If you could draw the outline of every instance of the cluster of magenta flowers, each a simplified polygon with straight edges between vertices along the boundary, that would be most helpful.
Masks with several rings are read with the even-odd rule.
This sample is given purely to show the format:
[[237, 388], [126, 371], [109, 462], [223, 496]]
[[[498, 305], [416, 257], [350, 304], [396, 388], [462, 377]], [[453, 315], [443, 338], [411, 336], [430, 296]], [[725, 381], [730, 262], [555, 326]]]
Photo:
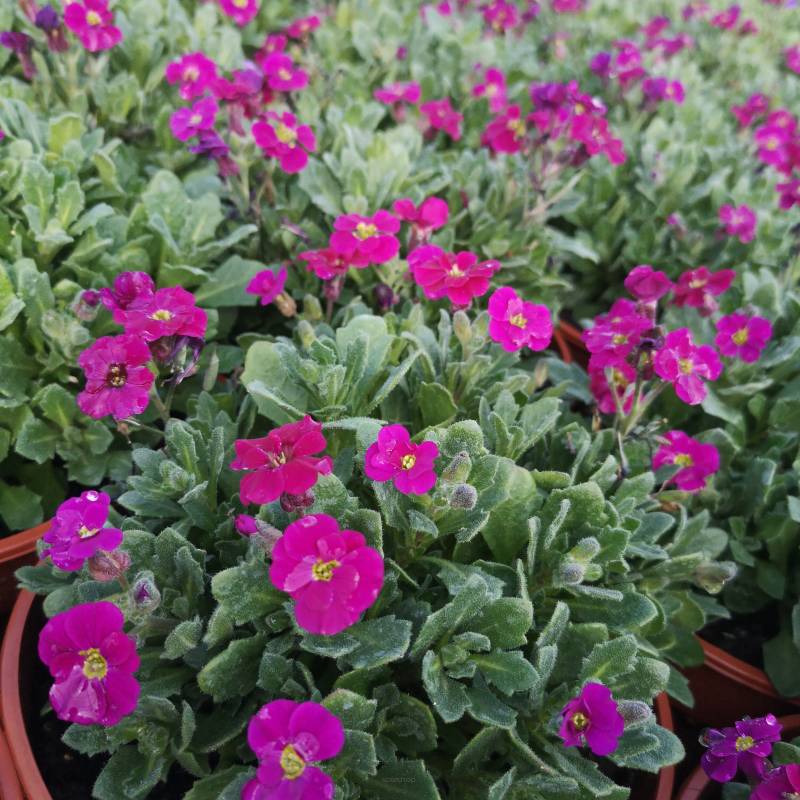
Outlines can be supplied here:
[[702, 741], [707, 748], [701, 760], [702, 768], [712, 780], [721, 783], [731, 782], [740, 771], [750, 782], [754, 789], [749, 800], [785, 800], [796, 797], [800, 791], [800, 764], [792, 764], [774, 766], [769, 759], [772, 754], [774, 744], [781, 741], [782, 725], [776, 717], [771, 714], [760, 718], [745, 718], [726, 728], [705, 730]]
[[380, 87], [373, 92], [373, 96], [377, 101], [390, 107], [394, 118], [398, 123], [406, 119], [408, 106], [419, 106], [419, 111], [422, 116], [421, 125], [428, 140], [434, 138], [438, 132], [442, 131], [454, 141], [461, 140], [463, 115], [453, 108], [449, 98], [435, 99], [420, 103], [422, 93], [420, 84], [414, 81], [398, 81]]
[[156, 289], [152, 278], [145, 272], [124, 272], [116, 278], [113, 286], [91, 294], [87, 301], [95, 303], [95, 295], [112, 314], [114, 321], [125, 329], [122, 335], [101, 337], [80, 354], [78, 361], [86, 376], [86, 386], [77, 398], [78, 406], [86, 414], [97, 419], [110, 415], [119, 420], [142, 413], [148, 406], [150, 393], [155, 380], [155, 373], [149, 366], [151, 362], [169, 367], [172, 373], [171, 379], [177, 383], [190, 374], [194, 367], [205, 337], [207, 322], [207, 313], [196, 306], [194, 296], [182, 287]]
[[[729, 288], [735, 277], [734, 270], [721, 270], [714, 273], [703, 267], [684, 272], [674, 284], [666, 274], [647, 265], [641, 265], [630, 271], [624, 285], [636, 300], [618, 299], [608, 313], [596, 317], [594, 326], [585, 332], [584, 340], [591, 355], [588, 367], [591, 388], [601, 413], [617, 414], [618, 423], [625, 431], [629, 430], [666, 386], [671, 385], [679, 399], [690, 406], [702, 403], [707, 394], [706, 382], [718, 380], [723, 370], [721, 355], [751, 363], [758, 359], [772, 335], [771, 322], [746, 310], [722, 316], [716, 322], [715, 346], [696, 343], [688, 327], [666, 332], [658, 322], [658, 302], [671, 293], [673, 306], [696, 308], [701, 315], [710, 316], [718, 309], [717, 298]], [[713, 445], [704, 444], [680, 431], [670, 431], [663, 437], [653, 459], [653, 468], [673, 467], [678, 470], [667, 480], [683, 491], [695, 492], [704, 488], [708, 478], [719, 469], [719, 454]]]
[[[231, 154], [230, 146], [217, 129], [218, 118], [224, 110], [228, 133], [244, 138], [250, 135], [265, 157], [277, 161], [283, 171], [291, 174], [302, 171], [308, 164], [308, 154], [316, 151], [316, 138], [310, 127], [299, 122], [289, 107], [289, 94], [305, 89], [309, 82], [308, 73], [297, 65], [287, 50], [290, 39], [303, 43], [320, 24], [319, 16], [296, 19], [281, 33], [270, 33], [250, 61], [227, 76], [215, 62], [202, 52], [189, 53], [167, 65], [165, 74], [168, 83], [178, 85], [181, 98], [192, 103], [175, 111], [170, 118], [171, 133], [182, 142], [191, 141], [190, 152], [216, 160], [221, 176], [238, 174], [239, 167]], [[238, 25], [246, 25], [259, 10], [255, 0], [220, 0], [223, 9]]]

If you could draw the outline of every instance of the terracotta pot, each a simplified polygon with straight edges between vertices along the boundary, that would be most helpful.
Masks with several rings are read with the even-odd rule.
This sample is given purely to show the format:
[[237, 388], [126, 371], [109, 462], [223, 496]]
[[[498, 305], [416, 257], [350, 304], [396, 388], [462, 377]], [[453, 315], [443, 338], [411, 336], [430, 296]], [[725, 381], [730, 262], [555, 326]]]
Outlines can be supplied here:
[[17, 776], [14, 764], [10, 754], [4, 733], [0, 729], [0, 797], [3, 800], [23, 800], [23, 796]]
[[[679, 791], [676, 800], [706, 800], [711, 797], [713, 789], [719, 791], [720, 784], [714, 782], [706, 775], [701, 766], [698, 766], [690, 775]], [[784, 741], [800, 735], [800, 715], [792, 715], [780, 718], [783, 728], [783, 737]]]
[[[0, 653], [0, 695], [2, 702], [0, 709], [0, 721], [6, 733], [10, 754], [27, 800], [52, 800], [35, 759], [28, 736], [22, 698], [29, 695], [32, 671], [26, 667], [30, 660], [36, 657], [36, 647], [40, 622], [44, 621], [38, 606], [31, 611], [36, 596], [26, 591], [20, 591], [5, 632]], [[27, 624], [30, 618], [32, 624]]]
[[13, 605], [17, 594], [17, 584], [14, 574], [18, 567], [36, 563], [36, 543], [50, 526], [50, 522], [46, 522], [36, 527], [10, 536], [0, 538], [0, 618], [4, 618], [8, 613]]
[[562, 359], [566, 363], [577, 363], [584, 368], [588, 365], [589, 355], [578, 329], [569, 323], [562, 320], [558, 322], [554, 330], [553, 337], [553, 341]]
[[681, 670], [689, 680], [690, 687], [696, 702], [692, 709], [679, 706], [686, 717], [701, 726], [728, 726], [745, 716], [757, 717], [772, 713], [778, 715], [791, 713], [800, 707], [800, 698], [791, 699], [780, 696], [774, 688], [765, 672], [727, 653], [723, 650], [698, 637], [706, 658], [703, 666]]
[[[668, 767], [663, 769], [656, 775], [643, 773], [634, 786], [631, 793], [631, 800], [672, 800], [675, 777], [675, 767]], [[673, 718], [669, 698], [665, 692], [656, 697], [654, 702], [656, 716], [660, 725], [674, 733]]]

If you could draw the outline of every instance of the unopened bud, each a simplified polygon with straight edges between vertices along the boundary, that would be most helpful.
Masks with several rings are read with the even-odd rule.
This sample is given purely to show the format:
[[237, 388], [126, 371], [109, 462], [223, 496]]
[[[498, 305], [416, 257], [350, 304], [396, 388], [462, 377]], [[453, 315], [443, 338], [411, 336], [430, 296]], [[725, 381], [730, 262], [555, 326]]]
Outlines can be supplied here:
[[316, 339], [316, 335], [313, 326], [306, 320], [303, 319], [299, 321], [297, 328], [297, 333], [301, 344], [304, 349], [308, 349]]
[[310, 507], [314, 504], [315, 500], [313, 492], [309, 490], [302, 494], [297, 494], [283, 493], [280, 498], [280, 503], [281, 507], [285, 512], [290, 513], [296, 512]]
[[295, 300], [286, 292], [283, 292], [275, 297], [274, 303], [282, 315], [288, 318], [295, 316], [297, 312], [297, 308]]
[[244, 536], [249, 536], [258, 532], [258, 522], [254, 516], [243, 514], [238, 514], [234, 522], [237, 532]]
[[109, 552], [100, 550], [88, 560], [88, 564], [89, 572], [93, 580], [101, 582], [109, 582], [117, 579], [127, 571], [131, 564], [131, 558], [127, 552], [121, 550], [117, 550]]
[[450, 498], [450, 504], [451, 508], [470, 509], [474, 508], [477, 502], [478, 496], [477, 490], [474, 486], [463, 483], [456, 486]]
[[383, 310], [389, 310], [401, 300], [399, 296], [389, 285], [382, 283], [378, 283], [374, 290], [374, 295], [377, 305]]
[[303, 314], [306, 319], [312, 321], [320, 321], [323, 317], [323, 310], [318, 298], [314, 295], [308, 294], [303, 298]]
[[79, 293], [72, 305], [73, 312], [77, 317], [83, 321], [90, 321], [94, 320], [98, 312], [98, 306], [100, 302], [100, 293], [94, 290], [86, 290]]
[[462, 346], [466, 346], [471, 340], [473, 336], [472, 326], [468, 316], [463, 310], [459, 310], [454, 313], [453, 320], [453, 328], [456, 336]]
[[157, 609], [161, 601], [161, 595], [155, 583], [154, 574], [150, 571], [143, 571], [136, 576], [131, 589], [131, 597], [135, 607], [139, 612], [151, 613]]
[[626, 727], [643, 723], [649, 721], [652, 716], [652, 710], [646, 703], [639, 701], [627, 700], [623, 700], [618, 703], [618, 710], [625, 722]]
[[569, 551], [569, 556], [576, 561], [586, 563], [590, 561], [600, 553], [601, 546], [597, 539], [593, 537], [588, 537], [579, 541], [576, 546]]
[[723, 589], [726, 584], [736, 576], [737, 572], [737, 567], [735, 563], [727, 561], [722, 562], [708, 562], [698, 565], [693, 574], [694, 582], [710, 594], [717, 594]]
[[451, 483], [461, 483], [467, 480], [470, 474], [472, 467], [472, 461], [467, 451], [461, 451], [454, 457], [450, 463], [444, 470], [441, 475], [442, 480]]
[[572, 586], [581, 584], [584, 579], [586, 571], [584, 566], [578, 562], [570, 561], [565, 561], [559, 566], [557, 577], [560, 585]]

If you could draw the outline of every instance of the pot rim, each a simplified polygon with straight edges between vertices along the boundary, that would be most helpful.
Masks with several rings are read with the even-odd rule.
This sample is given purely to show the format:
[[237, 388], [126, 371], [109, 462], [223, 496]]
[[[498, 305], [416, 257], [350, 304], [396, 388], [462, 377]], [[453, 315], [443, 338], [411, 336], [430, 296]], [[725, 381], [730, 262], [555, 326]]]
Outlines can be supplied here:
[[51, 520], [47, 520], [39, 525], [24, 531], [16, 533], [0, 538], [0, 563], [4, 563], [29, 554], [36, 552], [36, 544], [41, 537], [49, 528], [51, 524]]
[[14, 762], [10, 753], [5, 735], [2, 729], [0, 729], [0, 794], [2, 794], [3, 800], [23, 800], [23, 797], [16, 771]]

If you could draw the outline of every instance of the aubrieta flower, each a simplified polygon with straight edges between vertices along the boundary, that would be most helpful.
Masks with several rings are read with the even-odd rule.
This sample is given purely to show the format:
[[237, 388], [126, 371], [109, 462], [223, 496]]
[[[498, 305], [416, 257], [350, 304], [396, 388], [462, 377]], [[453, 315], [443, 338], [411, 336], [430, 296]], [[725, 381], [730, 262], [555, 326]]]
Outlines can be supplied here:
[[734, 30], [741, 15], [741, 8], [738, 4], [734, 4], [724, 11], [713, 16], [710, 20], [711, 25], [723, 30]]
[[627, 158], [622, 141], [614, 137], [611, 133], [607, 120], [601, 117], [590, 114], [578, 114], [572, 118], [570, 133], [572, 139], [584, 145], [587, 153], [591, 156], [603, 153], [611, 164], [618, 165], [624, 163]]
[[373, 97], [380, 102], [389, 105], [405, 102], [413, 105], [419, 101], [421, 94], [420, 84], [414, 81], [408, 82], [395, 82], [376, 89], [373, 93]]
[[667, 100], [678, 104], [682, 104], [685, 98], [685, 91], [681, 82], [676, 80], [671, 81], [663, 77], [647, 77], [642, 84], [642, 90], [646, 98], [651, 101], [658, 102]]
[[290, 56], [282, 52], [274, 52], [264, 58], [261, 64], [267, 84], [273, 91], [287, 92], [303, 90], [308, 85], [309, 79], [308, 75], [304, 70], [297, 67]]
[[503, 33], [518, 27], [521, 23], [519, 12], [517, 6], [504, 0], [493, 0], [485, 6], [484, 5], [482, 12], [485, 23], [497, 33]]
[[362, 533], [351, 530], [341, 530], [336, 519], [324, 514], [304, 516], [289, 525], [274, 546], [269, 574], [271, 581], [276, 588], [289, 594], [295, 602], [294, 611], [298, 626], [314, 635], [334, 635], [354, 625], [366, 609], [373, 605], [383, 585], [384, 573], [383, 558], [377, 550], [367, 545]]
[[152, 357], [146, 342], [139, 335], [126, 335], [99, 338], [78, 356], [78, 363], [86, 375], [86, 387], [77, 396], [77, 403], [82, 412], [96, 419], [109, 415], [119, 419], [141, 413], [147, 408], [149, 392], [154, 380], [154, 374], [146, 365]]
[[126, 333], [135, 334], [147, 342], [152, 342], [163, 337], [172, 336], [185, 336], [198, 339], [204, 339], [207, 325], [207, 315], [205, 311], [197, 307], [192, 292], [177, 286], [156, 290], [147, 304], [136, 308], [129, 308], [123, 312], [123, 316]]
[[796, 205], [800, 206], [800, 179], [794, 179], [786, 182], [777, 184], [776, 189], [779, 193], [779, 208], [787, 210]]
[[[590, 379], [590, 389], [601, 413], [608, 414], [614, 414], [617, 410], [617, 400], [625, 413], [629, 413], [633, 403], [633, 389], [637, 375], [635, 368], [622, 359], [604, 364], [593, 354], [589, 360], [587, 371]], [[618, 399], [615, 401], [614, 394]]]
[[755, 236], [757, 221], [757, 217], [754, 211], [748, 205], [741, 205], [737, 207], [728, 204], [724, 204], [719, 211], [719, 217], [727, 235], [739, 237], [740, 242], [747, 244], [752, 241]]
[[146, 307], [150, 303], [155, 292], [155, 286], [151, 276], [144, 272], [138, 271], [126, 271], [117, 276], [114, 281], [113, 288], [102, 288], [99, 292], [100, 300], [107, 309], [112, 312], [114, 320], [118, 324], [123, 325], [125, 321], [124, 311]]
[[53, 617], [46, 623], [39, 636], [38, 653], [41, 660], [48, 668], [55, 681], [48, 696], [58, 719], [84, 725], [97, 724], [107, 727], [115, 726], [120, 720], [134, 711], [138, 702], [140, 687], [133, 675], [140, 666], [134, 639], [123, 632], [124, 618], [119, 608], [110, 602], [95, 602], [78, 605]]
[[64, 19], [66, 27], [78, 37], [85, 49], [91, 52], [96, 52], [113, 48], [122, 40], [122, 34], [119, 28], [113, 26], [114, 14], [109, 8], [108, 0], [83, 0], [83, 2], [72, 2], [67, 5], [64, 12]]
[[782, 726], [775, 716], [770, 714], [760, 718], [739, 720], [733, 727], [707, 730], [704, 735], [704, 742], [708, 748], [701, 760], [702, 768], [712, 780], [723, 783], [732, 780], [740, 768], [749, 778], [760, 779], [765, 777], [768, 767], [766, 759], [771, 753], [773, 743], [780, 741]]
[[490, 111], [496, 114], [502, 112], [508, 104], [506, 81], [504, 73], [500, 70], [496, 68], [487, 68], [484, 75], [483, 81], [472, 88], [472, 93], [473, 97], [486, 97], [488, 101]]
[[537, 352], [548, 347], [552, 339], [553, 325], [549, 309], [544, 305], [522, 300], [512, 287], [503, 287], [496, 290], [489, 299], [488, 310], [490, 318], [489, 333], [492, 340], [500, 344], [504, 350], [511, 352], [527, 347]]
[[251, 515], [243, 514], [236, 515], [234, 522], [234, 526], [238, 533], [244, 536], [250, 536], [258, 532], [259, 528], [256, 518]]
[[306, 38], [313, 31], [320, 27], [321, 21], [318, 15], [312, 15], [300, 18], [291, 22], [285, 29], [285, 34], [292, 38], [301, 40]]
[[445, 226], [449, 218], [449, 208], [447, 202], [437, 197], [428, 197], [417, 207], [410, 198], [402, 198], [394, 201], [392, 208], [395, 215], [401, 220], [410, 224], [415, 238], [417, 242], [423, 242], [430, 238], [432, 232]]
[[579, 747], [586, 744], [595, 755], [604, 756], [614, 752], [623, 733], [625, 723], [611, 692], [606, 686], [600, 683], [590, 682], [583, 687], [579, 695], [568, 702], [561, 712], [562, 720], [559, 730], [559, 734], [567, 747]]
[[414, 249], [408, 256], [409, 269], [416, 283], [422, 287], [426, 297], [432, 300], [438, 300], [445, 296], [457, 307], [469, 306], [473, 298], [482, 296], [488, 291], [491, 278], [500, 268], [500, 263], [494, 259], [478, 263], [478, 256], [471, 252], [448, 253], [433, 245], [424, 245]]
[[800, 764], [788, 764], [777, 767], [768, 773], [761, 784], [756, 787], [749, 800], [796, 800], [800, 795]]
[[170, 127], [174, 137], [181, 141], [186, 141], [198, 135], [201, 131], [213, 129], [219, 108], [216, 100], [212, 97], [206, 97], [189, 107], [176, 110], [170, 117]]
[[652, 466], [654, 471], [666, 466], [677, 466], [681, 468], [669, 479], [679, 490], [689, 492], [698, 492], [706, 487], [708, 477], [719, 471], [720, 459], [718, 448], [711, 444], [704, 444], [681, 431], [675, 430], [664, 434], [665, 443], [656, 451], [653, 457]]
[[455, 141], [460, 140], [462, 134], [461, 127], [463, 115], [453, 109], [449, 97], [439, 100], [429, 101], [420, 105], [420, 111], [427, 119], [428, 131], [443, 131]]
[[786, 49], [784, 54], [786, 66], [792, 71], [800, 75], [800, 45], [795, 45]]
[[521, 118], [521, 108], [517, 105], [511, 105], [501, 114], [489, 122], [481, 137], [481, 144], [491, 149], [496, 153], [506, 153], [511, 154], [519, 152], [525, 144], [527, 131], [525, 123]]
[[760, 161], [773, 167], [784, 174], [790, 174], [792, 170], [792, 160], [789, 153], [792, 142], [791, 132], [780, 126], [767, 123], [755, 130], [754, 138], [758, 150], [757, 154]]
[[204, 155], [216, 161], [220, 175], [224, 177], [238, 174], [239, 168], [235, 161], [229, 156], [230, 148], [215, 130], [202, 130], [197, 137], [197, 143], [189, 148], [189, 152], [200, 155]]
[[314, 456], [325, 449], [327, 444], [322, 432], [322, 425], [307, 415], [300, 421], [284, 425], [271, 431], [266, 437], [249, 440], [235, 440], [236, 457], [231, 464], [231, 469], [249, 471], [240, 482], [240, 498], [243, 503], [265, 504], [277, 500], [283, 493], [302, 494], [311, 489], [316, 483], [319, 475], [331, 474], [333, 463], [329, 456]]
[[78, 571], [87, 560], [100, 550], [109, 551], [113, 550], [121, 544], [123, 537], [122, 530], [104, 527], [108, 518], [110, 503], [110, 497], [106, 493], [90, 490], [84, 492], [78, 497], [68, 499], [59, 506], [50, 527], [41, 539], [48, 545], [41, 553], [42, 560], [49, 556], [56, 567], [66, 571]]
[[636, 304], [621, 297], [613, 305], [607, 314], [597, 316], [592, 327], [583, 332], [582, 337], [597, 366], [602, 366], [615, 363], [628, 357], [639, 343], [643, 333], [652, 327], [651, 319], [639, 313]]
[[331, 248], [304, 251], [298, 254], [299, 259], [307, 262], [307, 268], [312, 271], [322, 280], [330, 280], [345, 275], [351, 267], [364, 268], [367, 263], [352, 258], [352, 254], [340, 253]]
[[225, 15], [232, 19], [235, 23], [241, 27], [246, 25], [258, 14], [259, 8], [259, 0], [219, 0], [220, 7]]
[[403, 494], [424, 495], [433, 488], [437, 478], [434, 468], [434, 462], [439, 454], [438, 445], [432, 441], [424, 441], [419, 444], [411, 442], [409, 433], [404, 426], [397, 424], [382, 427], [375, 442], [366, 450], [364, 470], [368, 478], [377, 482], [385, 482], [392, 480], [396, 489]]
[[300, 172], [308, 165], [308, 152], [316, 151], [316, 141], [313, 131], [309, 126], [298, 123], [294, 115], [289, 112], [280, 113], [269, 111], [259, 121], [253, 124], [252, 129], [253, 138], [266, 156], [278, 160], [283, 171], [289, 174]]
[[731, 111], [737, 119], [741, 127], [749, 127], [754, 121], [768, 112], [770, 103], [769, 98], [765, 95], [761, 93], [757, 93], [750, 96], [744, 104], [732, 106]]
[[655, 270], [649, 265], [639, 265], [632, 270], [625, 279], [624, 286], [633, 297], [645, 303], [652, 303], [658, 300], [673, 288], [673, 283], [664, 272]]
[[36, 67], [31, 58], [33, 39], [27, 34], [21, 32], [5, 31], [0, 34], [0, 45], [10, 50], [16, 54], [19, 60], [23, 70], [23, 74], [26, 79], [31, 80], [35, 77], [37, 71]]
[[715, 343], [722, 355], [729, 357], [738, 357], [748, 363], [755, 362], [760, 356], [767, 343], [771, 339], [773, 331], [771, 322], [763, 317], [746, 315], [739, 313], [735, 313], [723, 317], [716, 322], [718, 333], [715, 339]]
[[45, 32], [48, 48], [54, 52], [64, 52], [70, 47], [65, 35], [65, 30], [58, 13], [52, 5], [48, 4], [37, 10], [34, 21], [36, 27]]
[[259, 301], [262, 306], [268, 305], [283, 293], [288, 274], [287, 268], [282, 267], [277, 274], [271, 270], [262, 270], [255, 275], [248, 284], [245, 290], [247, 293], [255, 295], [261, 299]]
[[689, 329], [682, 328], [666, 334], [663, 347], [656, 352], [654, 359], [655, 373], [664, 380], [672, 384], [679, 399], [690, 405], [698, 405], [705, 399], [707, 392], [704, 380], [716, 381], [722, 371], [722, 364], [716, 350], [710, 345], [696, 345], [693, 341]]
[[613, 43], [614, 48], [618, 51], [613, 59], [612, 74], [617, 80], [624, 92], [647, 75], [642, 63], [642, 54], [637, 44], [629, 40], [618, 40]]
[[186, 101], [203, 95], [219, 77], [216, 63], [201, 52], [195, 52], [183, 56], [178, 60], [170, 62], [167, 66], [165, 74], [167, 81], [171, 84], [180, 84], [180, 95]]
[[384, 210], [380, 210], [370, 217], [357, 214], [340, 215], [334, 222], [334, 231], [330, 238], [330, 246], [334, 251], [363, 264], [382, 264], [394, 258], [399, 251], [400, 243], [396, 236], [400, 228], [400, 221], [392, 214]]
[[701, 315], [707, 316], [714, 312], [718, 306], [715, 298], [724, 293], [729, 288], [736, 276], [735, 270], [725, 269], [712, 273], [705, 265], [693, 270], [687, 271], [681, 274], [674, 288], [673, 304], [678, 307], [691, 307], [700, 309]]
[[584, 10], [586, 0], [552, 0], [551, 3], [553, 10], [557, 13], [576, 13]]
[[314, 702], [299, 703], [288, 700], [275, 700], [263, 706], [248, 724], [248, 743], [260, 762], [256, 778], [248, 782], [242, 790], [241, 800], [332, 800], [335, 793], [335, 786], [331, 778], [314, 764], [336, 757], [344, 747], [345, 737], [342, 722], [323, 706]]

